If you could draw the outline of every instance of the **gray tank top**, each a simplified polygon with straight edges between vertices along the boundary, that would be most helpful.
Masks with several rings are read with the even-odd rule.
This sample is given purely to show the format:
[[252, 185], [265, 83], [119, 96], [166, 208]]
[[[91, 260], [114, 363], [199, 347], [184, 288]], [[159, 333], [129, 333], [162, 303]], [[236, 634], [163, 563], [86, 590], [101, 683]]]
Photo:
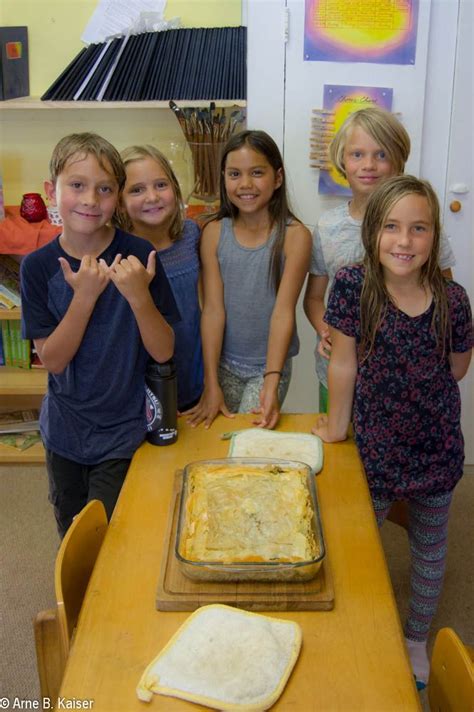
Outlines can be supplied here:
[[[271, 254], [276, 235], [273, 231], [266, 243], [256, 248], [250, 248], [240, 245], [235, 237], [231, 218], [223, 218], [221, 225], [221, 230], [217, 252], [221, 275], [224, 287], [224, 302], [226, 313], [226, 321], [221, 358], [226, 361], [235, 361], [243, 364], [254, 365], [265, 364], [266, 360], [270, 321], [275, 302], [276, 295], [272, 280], [268, 278]], [[287, 358], [295, 356], [299, 350], [299, 340], [295, 329], [291, 340]]]

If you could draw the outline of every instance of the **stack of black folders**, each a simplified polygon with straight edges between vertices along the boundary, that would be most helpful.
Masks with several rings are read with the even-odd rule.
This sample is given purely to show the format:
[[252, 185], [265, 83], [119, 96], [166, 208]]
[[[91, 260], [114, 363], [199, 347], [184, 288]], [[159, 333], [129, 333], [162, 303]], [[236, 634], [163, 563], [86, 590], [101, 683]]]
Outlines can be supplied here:
[[224, 100], [246, 100], [246, 27], [237, 27], [178, 29], [119, 37], [83, 48], [43, 95], [42, 100], [120, 101], [197, 100], [207, 99]]

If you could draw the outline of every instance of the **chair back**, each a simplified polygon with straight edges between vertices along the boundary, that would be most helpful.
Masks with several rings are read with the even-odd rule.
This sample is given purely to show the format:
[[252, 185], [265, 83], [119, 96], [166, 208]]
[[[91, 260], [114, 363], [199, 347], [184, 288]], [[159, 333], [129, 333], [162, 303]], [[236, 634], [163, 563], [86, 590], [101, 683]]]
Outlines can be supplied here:
[[87, 587], [108, 526], [107, 517], [103, 503], [97, 500], [92, 500], [77, 514], [62, 541], [56, 558], [55, 569], [55, 587], [57, 610], [57, 620], [61, 655], [64, 665], [68, 656], [71, 638], [77, 622]]
[[450, 628], [443, 628], [438, 631], [433, 649], [428, 687], [428, 696], [431, 712], [474, 712], [474, 677], [473, 650], [464, 644], [454, 631]]

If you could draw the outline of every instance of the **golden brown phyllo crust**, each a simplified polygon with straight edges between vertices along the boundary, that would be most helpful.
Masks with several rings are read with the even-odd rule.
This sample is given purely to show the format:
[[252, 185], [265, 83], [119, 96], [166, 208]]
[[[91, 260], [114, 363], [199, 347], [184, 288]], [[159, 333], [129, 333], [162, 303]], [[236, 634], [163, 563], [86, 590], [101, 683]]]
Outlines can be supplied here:
[[208, 463], [197, 465], [191, 469], [189, 476], [185, 520], [180, 545], [180, 555], [191, 561], [202, 562], [296, 562], [313, 560], [319, 553], [312, 526], [313, 512], [307, 481], [307, 469], [273, 464], [263, 466]]

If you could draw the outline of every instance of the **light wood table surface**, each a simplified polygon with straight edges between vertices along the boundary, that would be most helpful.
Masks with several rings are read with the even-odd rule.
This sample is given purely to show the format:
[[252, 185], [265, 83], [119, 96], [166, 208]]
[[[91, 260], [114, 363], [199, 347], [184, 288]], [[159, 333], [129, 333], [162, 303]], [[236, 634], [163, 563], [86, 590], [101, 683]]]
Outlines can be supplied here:
[[[275, 612], [267, 614], [297, 621], [303, 629], [303, 644], [299, 658], [287, 685], [274, 709], [296, 712], [351, 712], [368, 711], [379, 712], [421, 710], [403, 640], [403, 634], [365, 479], [352, 441], [325, 446], [323, 471], [317, 477], [318, 494], [329, 560], [334, 582], [335, 606], [332, 611]], [[143, 712], [147, 705], [136, 698], [135, 688], [145, 668], [190, 614], [185, 612], [160, 612], [155, 609], [156, 592], [175, 471], [191, 461], [226, 456], [229, 443], [220, 439], [220, 433], [251, 426], [254, 415], [243, 415], [231, 420], [220, 416], [207, 431], [201, 426], [191, 429], [180, 419], [178, 442], [162, 448], [144, 444], [135, 455], [109, 528], [87, 592], [60, 694], [67, 700], [93, 700], [93, 712]], [[277, 430], [309, 432], [315, 415], [282, 415]], [[155, 695], [149, 710], [206, 709], [181, 700]]]

